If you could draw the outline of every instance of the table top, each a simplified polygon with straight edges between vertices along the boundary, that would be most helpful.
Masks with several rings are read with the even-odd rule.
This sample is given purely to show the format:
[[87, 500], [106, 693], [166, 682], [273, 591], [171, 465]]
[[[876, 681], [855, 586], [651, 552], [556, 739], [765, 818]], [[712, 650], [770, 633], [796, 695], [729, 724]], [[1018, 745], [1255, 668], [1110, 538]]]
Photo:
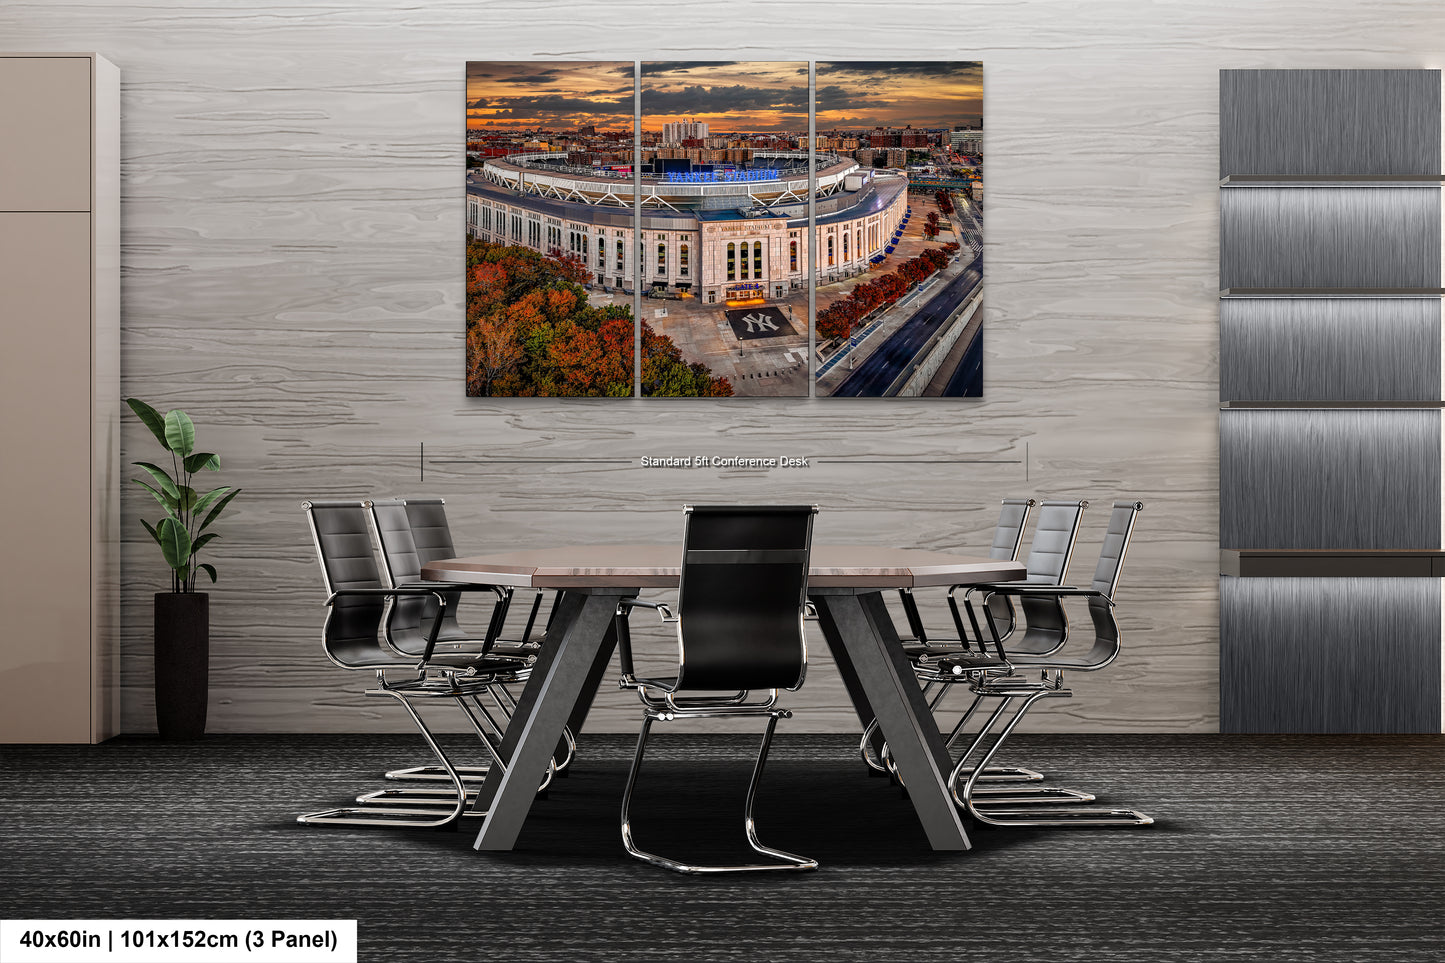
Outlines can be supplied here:
[[[525, 550], [436, 561], [422, 567], [423, 579], [538, 588], [620, 588], [677, 587], [682, 554], [680, 544], [629, 544], [625, 545], [589, 545]], [[865, 589], [910, 588], [1023, 579], [1026, 567], [1018, 562], [922, 550], [869, 545], [814, 545], [811, 554], [809, 588]]]

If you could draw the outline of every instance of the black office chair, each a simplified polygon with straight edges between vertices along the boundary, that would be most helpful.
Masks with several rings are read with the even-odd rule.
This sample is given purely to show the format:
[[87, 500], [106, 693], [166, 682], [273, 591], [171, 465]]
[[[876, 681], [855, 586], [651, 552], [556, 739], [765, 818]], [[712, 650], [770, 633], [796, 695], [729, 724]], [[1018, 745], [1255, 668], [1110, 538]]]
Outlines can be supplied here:
[[[438, 560], [458, 557], [453, 541], [446, 513], [444, 500], [440, 498], [407, 498], [402, 500], [415, 549], [418, 572], [422, 566]], [[546, 591], [530, 590], [533, 594], [524, 626], [518, 638], [510, 639], [499, 634], [494, 649], [499, 653], [524, 655], [536, 653], [556, 613], [555, 603], [558, 593], [552, 592], [554, 605], [550, 610], [542, 633], [533, 634]], [[503, 625], [515, 599], [515, 588], [506, 587], [507, 600], [500, 615], [499, 631], [504, 631]], [[467, 634], [464, 628], [443, 624], [443, 640], [453, 633]]]
[[[518, 679], [526, 666], [518, 659], [493, 657], [484, 645], [479, 652], [443, 653], [436, 651], [436, 637], [443, 619], [433, 618], [424, 627], [422, 652], [410, 656], [387, 647], [382, 636], [382, 623], [387, 601], [432, 599], [439, 614], [449, 606], [445, 595], [423, 586], [399, 587], [384, 586], [373, 552], [366, 508], [361, 501], [307, 501], [303, 505], [322, 570], [328, 612], [323, 632], [323, 648], [330, 661], [344, 669], [376, 672], [377, 686], [366, 695], [394, 697], [404, 708], [436, 756], [454, 789], [447, 798], [451, 808], [420, 805], [370, 805], [333, 809], [299, 816], [298, 822], [314, 824], [372, 825], [432, 828], [453, 825], [464, 813], [468, 799], [463, 780], [411, 702], [418, 699], [448, 699], [461, 708], [497, 765], [503, 765], [471, 705], [489, 686]], [[489, 591], [500, 600], [502, 592], [490, 586], [478, 586], [470, 590]]]
[[[763, 845], [758, 839], [752, 810], [777, 721], [792, 714], [777, 707], [779, 689], [797, 690], [806, 673], [806, 646], [803, 631], [812, 525], [817, 508], [806, 506], [688, 506], [677, 612], [665, 605], [632, 599], [622, 602], [618, 626], [623, 688], [636, 688], [646, 709], [622, 804], [621, 831], [626, 852], [637, 858], [678, 872], [693, 873], [816, 869], [817, 861]], [[688, 718], [766, 714], [768, 721], [746, 796], [744, 827], [751, 849], [778, 861], [764, 864], [712, 865], [689, 863], [643, 851], [635, 844], [629, 810], [652, 722]], [[637, 606], [651, 608], [676, 628], [679, 647], [677, 674], [668, 680], [636, 677], [625, 615]], [[753, 699], [752, 692], [768, 690], [766, 698]]]
[[[1062, 612], [1064, 599], [1085, 598], [1094, 630], [1091, 649], [1082, 656], [1066, 656], [1056, 647], [1039, 655], [1003, 646], [991, 622], [987, 624], [990, 654], [940, 660], [939, 671], [967, 682], [976, 696], [970, 715], [984, 697], [1000, 700], [951, 774], [950, 781], [955, 800], [980, 822], [1000, 826], [1135, 826], [1152, 824], [1152, 818], [1134, 810], [1086, 808], [1006, 809], [997, 798], [984, 805], [975, 798], [978, 776], [1032, 706], [1039, 699], [1072, 697], [1072, 691], [1063, 686], [1063, 670], [1097, 671], [1111, 664], [1120, 652], [1120, 632], [1114, 616], [1114, 597], [1137, 514], [1143, 507], [1141, 502], [1115, 501], [1090, 587], [1000, 584], [993, 591], [1014, 596], [1027, 611], [1029, 603], [1050, 602], [1050, 606], [1032, 606], [1040, 613]], [[970, 758], [979, 750], [1012, 702], [1022, 702], [971, 771], [967, 768]], [[1015, 673], [1022, 668], [1040, 668], [1041, 680], [1031, 683]], [[967, 608], [970, 621], [978, 621], [972, 607]], [[960, 792], [958, 781], [968, 774]], [[1066, 635], [1065, 625], [1057, 630]]]
[[[366, 501], [388, 583], [395, 588], [419, 586], [439, 591], [447, 601], [438, 632], [437, 651], [448, 654], [486, 651], [493, 656], [514, 658], [530, 664], [540, 647], [537, 641], [522, 642], [500, 638], [514, 593], [510, 587], [500, 589], [504, 596], [487, 610], [487, 630], [479, 635], [464, 629], [457, 618], [460, 597], [468, 590], [466, 586], [421, 580], [421, 566], [433, 560], [456, 557], [442, 498], [397, 498]], [[398, 597], [389, 603], [383, 623], [387, 644], [404, 655], [416, 655], [421, 647], [423, 630], [436, 616], [436, 601], [431, 598]], [[383, 790], [358, 798], [363, 803], [385, 802], [401, 798], [420, 804], [450, 796], [449, 791], [411, 790]], [[406, 781], [444, 781], [450, 777], [438, 766], [420, 766], [388, 771], [386, 779]], [[503, 717], [509, 719], [516, 703], [504, 684], [496, 684], [487, 690]], [[548, 775], [571, 764], [575, 743], [568, 731], [553, 770]], [[456, 767], [466, 782], [484, 781], [489, 765]], [[500, 740], [504, 729], [490, 714], [484, 705], [473, 704]], [[529, 638], [538, 607], [535, 603], [522, 638]]]

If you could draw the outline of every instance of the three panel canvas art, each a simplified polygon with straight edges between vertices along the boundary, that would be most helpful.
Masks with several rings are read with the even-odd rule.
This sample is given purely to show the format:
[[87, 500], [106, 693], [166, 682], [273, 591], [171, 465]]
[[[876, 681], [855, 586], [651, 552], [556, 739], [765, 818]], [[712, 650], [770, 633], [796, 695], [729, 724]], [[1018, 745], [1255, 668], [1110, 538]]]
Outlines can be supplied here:
[[[978, 62], [642, 62], [592, 62], [468, 62], [467, 67], [466, 196], [467, 394], [479, 397], [681, 397], [766, 396], [819, 397], [982, 396], [982, 68]], [[635, 383], [635, 349], [641, 345], [641, 379]]]

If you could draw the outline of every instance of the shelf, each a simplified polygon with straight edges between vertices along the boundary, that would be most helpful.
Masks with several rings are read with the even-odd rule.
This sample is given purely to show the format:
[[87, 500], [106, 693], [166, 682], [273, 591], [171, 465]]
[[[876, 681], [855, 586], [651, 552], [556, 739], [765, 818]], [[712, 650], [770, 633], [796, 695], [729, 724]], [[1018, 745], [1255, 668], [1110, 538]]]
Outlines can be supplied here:
[[1232, 288], [1224, 288], [1219, 291], [1220, 299], [1261, 298], [1433, 298], [1445, 296], [1445, 288]]
[[1377, 400], [1347, 401], [1321, 400], [1232, 400], [1219, 403], [1220, 410], [1438, 410], [1445, 409], [1445, 401], [1405, 400]]
[[1282, 577], [1440, 578], [1445, 576], [1445, 550], [1396, 550], [1344, 549], [1332, 550], [1247, 549], [1243, 550], [1220, 550], [1220, 576], [1249, 578]]
[[1445, 183], [1445, 175], [1290, 175], [1268, 174], [1235, 174], [1224, 176], [1219, 182], [1220, 188], [1258, 188], [1281, 187], [1312, 188], [1372, 187], [1440, 188]]

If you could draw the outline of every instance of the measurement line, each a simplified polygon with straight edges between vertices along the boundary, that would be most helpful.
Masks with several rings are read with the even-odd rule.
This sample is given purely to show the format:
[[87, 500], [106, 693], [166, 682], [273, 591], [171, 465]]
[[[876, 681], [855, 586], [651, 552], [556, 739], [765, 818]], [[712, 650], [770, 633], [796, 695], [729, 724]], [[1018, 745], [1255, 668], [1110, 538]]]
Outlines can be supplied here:
[[603, 464], [632, 464], [635, 459], [577, 458], [492, 458], [488, 459], [434, 459], [432, 464], [473, 464], [478, 465], [516, 463], [564, 464], [584, 463]]

